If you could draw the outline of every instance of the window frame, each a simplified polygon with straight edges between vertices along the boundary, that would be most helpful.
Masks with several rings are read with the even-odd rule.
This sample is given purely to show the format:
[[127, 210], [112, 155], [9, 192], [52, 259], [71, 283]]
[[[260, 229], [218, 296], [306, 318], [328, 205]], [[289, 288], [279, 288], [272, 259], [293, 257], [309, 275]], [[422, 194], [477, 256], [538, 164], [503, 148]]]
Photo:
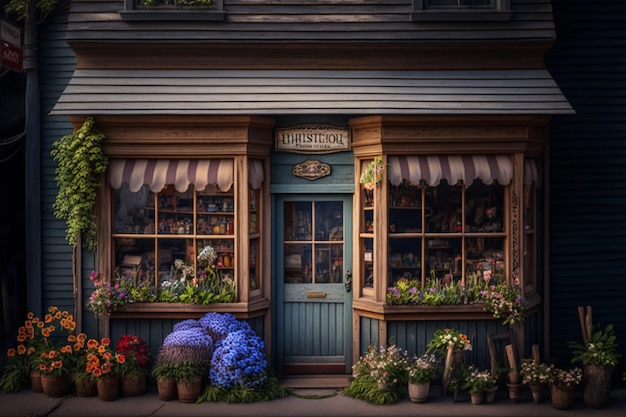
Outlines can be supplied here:
[[136, 8], [136, 4], [137, 0], [124, 0], [124, 9], [119, 12], [123, 20], [130, 21], [224, 21], [226, 14], [224, 10], [223, 0], [214, 0], [215, 4], [210, 8], [144, 8]]
[[511, 7], [511, 0], [493, 0], [493, 7], [465, 6], [433, 7], [428, 5], [428, 0], [414, 0], [413, 5], [412, 20], [417, 21], [509, 21], [513, 13]]

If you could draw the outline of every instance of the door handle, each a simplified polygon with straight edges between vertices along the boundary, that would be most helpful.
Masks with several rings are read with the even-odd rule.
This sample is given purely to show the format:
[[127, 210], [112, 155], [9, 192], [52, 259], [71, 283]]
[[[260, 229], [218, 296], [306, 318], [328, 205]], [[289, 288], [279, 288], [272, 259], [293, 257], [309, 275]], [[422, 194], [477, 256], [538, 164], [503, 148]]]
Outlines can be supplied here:
[[345, 274], [344, 285], [347, 292], [350, 292], [352, 288], [352, 275], [350, 271], [348, 269]]

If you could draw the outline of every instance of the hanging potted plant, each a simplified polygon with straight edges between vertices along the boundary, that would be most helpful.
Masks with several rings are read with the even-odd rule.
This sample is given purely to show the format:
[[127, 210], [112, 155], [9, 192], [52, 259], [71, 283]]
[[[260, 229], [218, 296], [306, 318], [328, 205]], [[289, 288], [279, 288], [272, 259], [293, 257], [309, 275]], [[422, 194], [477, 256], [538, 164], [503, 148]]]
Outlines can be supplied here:
[[368, 164], [366, 168], [362, 173], [360, 177], [360, 183], [364, 185], [367, 190], [373, 190], [377, 184], [381, 183], [383, 176], [383, 161], [381, 156], [377, 156]]

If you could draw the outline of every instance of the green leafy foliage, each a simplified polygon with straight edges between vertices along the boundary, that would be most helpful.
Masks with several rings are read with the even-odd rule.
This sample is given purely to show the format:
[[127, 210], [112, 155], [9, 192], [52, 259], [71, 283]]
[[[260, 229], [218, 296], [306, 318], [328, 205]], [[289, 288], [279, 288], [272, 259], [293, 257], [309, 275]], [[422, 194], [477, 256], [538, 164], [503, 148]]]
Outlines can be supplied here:
[[[9, 15], [14, 15], [18, 21], [23, 21], [33, 12], [39, 14], [39, 21], [44, 20], [55, 8], [59, 0], [39, 0], [35, 1], [27, 0], [11, 0], [5, 7], [5, 12]], [[34, 6], [32, 11], [30, 8]]]
[[400, 401], [403, 397], [401, 391], [397, 389], [388, 391], [379, 389], [377, 382], [368, 375], [360, 375], [352, 380], [350, 385], [343, 389], [342, 393], [347, 396], [354, 398], [363, 400], [373, 404], [384, 405], [394, 404]]
[[292, 392], [288, 387], [281, 385], [276, 377], [270, 377], [264, 385], [253, 387], [247, 387], [243, 385], [238, 385], [228, 389], [213, 385], [207, 385], [197, 402], [215, 402], [238, 403], [249, 403], [263, 401], [269, 401], [289, 396]]
[[108, 164], [108, 160], [102, 150], [101, 144], [105, 134], [96, 128], [94, 118], [88, 117], [80, 128], [71, 135], [67, 135], [53, 143], [52, 157], [59, 164], [55, 171], [57, 184], [59, 188], [53, 208], [55, 217], [66, 221], [66, 239], [72, 245], [76, 245], [79, 236], [82, 232], [83, 243], [87, 249], [92, 250], [96, 247], [96, 220], [94, 209], [97, 193], [100, 186], [100, 175], [106, 171]]
[[609, 324], [603, 329], [596, 325], [587, 340], [583, 343], [569, 341], [568, 346], [573, 350], [573, 356], [572, 363], [577, 362], [581, 362], [583, 366], [590, 365], [606, 366], [613, 369], [621, 356], [618, 352], [618, 345], [616, 342], [613, 325]]

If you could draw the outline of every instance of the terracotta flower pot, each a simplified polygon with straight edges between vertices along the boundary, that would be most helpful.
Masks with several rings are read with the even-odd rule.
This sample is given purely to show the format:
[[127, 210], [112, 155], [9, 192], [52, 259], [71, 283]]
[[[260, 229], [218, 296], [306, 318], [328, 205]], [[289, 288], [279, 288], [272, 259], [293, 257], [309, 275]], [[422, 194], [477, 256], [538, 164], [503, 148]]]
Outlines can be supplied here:
[[533, 402], [537, 404], [540, 402], [541, 397], [541, 393], [543, 384], [540, 382], [532, 382], [527, 384], [531, 392], [533, 398]]
[[41, 375], [41, 380], [43, 391], [47, 396], [52, 397], [63, 397], [72, 393], [72, 386], [71, 381], [69, 376], [65, 375], [61, 376], [49, 375]]
[[157, 379], [157, 388], [159, 399], [163, 401], [169, 401], [177, 398], [177, 385], [176, 381], [174, 377], [161, 377]]
[[573, 404], [574, 399], [575, 387], [571, 386], [560, 386], [552, 383], [551, 390], [551, 398], [552, 404], [555, 409], [566, 410], [571, 408]]
[[106, 401], [112, 401], [116, 400], [119, 396], [119, 392], [120, 384], [118, 376], [108, 376], [97, 380], [97, 386], [98, 396], [101, 400]]
[[477, 393], [470, 393], [471, 403], [474, 405], [478, 405], [482, 403], [483, 399], [483, 393], [481, 392]]
[[196, 376], [187, 381], [177, 381], [177, 389], [178, 397], [179, 401], [187, 403], [191, 403], [196, 402], [201, 393], [202, 385], [202, 376]]
[[519, 398], [519, 391], [522, 385], [521, 383], [506, 383], [509, 393], [509, 397], [512, 403], [517, 403]]
[[491, 387], [493, 388], [489, 388], [485, 391], [486, 395], [485, 397], [487, 403], [493, 403], [495, 402], [497, 387]]
[[125, 376], [121, 378], [122, 386], [122, 394], [125, 396], [136, 396], [145, 394], [147, 385], [147, 379], [145, 374], [138, 375], [130, 376]]
[[82, 397], [92, 397], [98, 394], [96, 381], [92, 380], [89, 378], [80, 378], [75, 381], [76, 390], [77, 396]]
[[34, 371], [30, 371], [30, 374], [29, 374], [31, 382], [32, 391], [36, 393], [44, 393], [43, 388], [41, 380], [41, 373], [38, 371], [32, 370]]

